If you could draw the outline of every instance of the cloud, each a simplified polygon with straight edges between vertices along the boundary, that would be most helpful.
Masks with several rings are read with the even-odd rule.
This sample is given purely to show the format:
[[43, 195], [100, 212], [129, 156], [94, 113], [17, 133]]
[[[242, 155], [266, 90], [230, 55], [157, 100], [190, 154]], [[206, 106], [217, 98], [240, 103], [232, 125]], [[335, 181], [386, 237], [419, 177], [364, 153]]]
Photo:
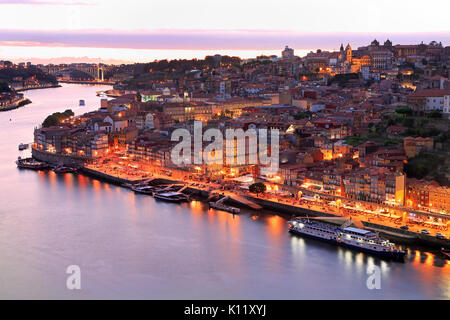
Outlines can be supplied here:
[[450, 34], [443, 33], [396, 34], [374, 33], [315, 33], [303, 34], [279, 30], [275, 31], [255, 30], [158, 30], [148, 31], [120, 32], [108, 30], [68, 31], [34, 31], [0, 30], [0, 44], [4, 46], [30, 46], [65, 47], [112, 48], [151, 49], [220, 50], [224, 49], [241, 50], [269, 50], [282, 48], [286, 45], [299, 49], [322, 48], [338, 48], [341, 43], [351, 43], [355, 47], [368, 44], [376, 37], [380, 42], [388, 38], [395, 44], [399, 43], [406, 44], [418, 43], [422, 41], [427, 42], [434, 40], [450, 43]]
[[3, 5], [49, 5], [70, 6], [91, 5], [94, 3], [92, 1], [86, 0], [75, 1], [67, 0], [0, 0], [0, 6]]

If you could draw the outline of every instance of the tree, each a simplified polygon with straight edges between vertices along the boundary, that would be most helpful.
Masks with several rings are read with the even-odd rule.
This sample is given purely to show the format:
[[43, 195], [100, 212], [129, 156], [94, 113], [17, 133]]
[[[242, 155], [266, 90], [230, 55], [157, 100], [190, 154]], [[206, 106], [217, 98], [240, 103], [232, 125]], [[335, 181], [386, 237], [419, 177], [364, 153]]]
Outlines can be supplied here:
[[59, 121], [57, 117], [53, 114], [47, 117], [42, 124], [43, 127], [46, 128], [58, 125], [59, 123]]
[[0, 92], [11, 92], [11, 90], [7, 82], [5, 81], [0, 81]]
[[412, 109], [407, 106], [400, 106], [395, 109], [395, 112], [404, 116], [405, 118], [406, 116], [407, 115], [411, 115], [412, 113]]
[[439, 119], [442, 118], [442, 112], [438, 110], [435, 110], [431, 111], [428, 115], [429, 118]]
[[57, 112], [50, 115], [46, 118], [42, 124], [43, 127], [45, 128], [58, 125], [62, 120], [69, 118], [73, 116], [74, 116], [74, 112], [70, 109], [68, 109], [63, 112], [64, 113]]
[[249, 186], [249, 191], [252, 193], [256, 193], [258, 195], [260, 193], [264, 193], [266, 191], [266, 187], [264, 183], [260, 182], [258, 182]]
[[402, 121], [403, 126], [410, 128], [413, 128], [415, 123], [415, 122], [413, 118], [404, 118]]
[[307, 111], [308, 112], [301, 112], [301, 111], [297, 113], [294, 117], [295, 120], [299, 120], [303, 119], [308, 118], [311, 116], [311, 112]]

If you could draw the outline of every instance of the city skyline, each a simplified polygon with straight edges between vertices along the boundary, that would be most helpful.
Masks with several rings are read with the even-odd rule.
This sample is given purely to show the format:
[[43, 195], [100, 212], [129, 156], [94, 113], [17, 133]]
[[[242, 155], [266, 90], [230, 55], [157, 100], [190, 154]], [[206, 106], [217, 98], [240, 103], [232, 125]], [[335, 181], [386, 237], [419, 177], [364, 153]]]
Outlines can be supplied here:
[[[125, 4], [115, 1], [64, 1], [60, 0], [34, 1], [0, 1], [4, 17], [0, 23], [0, 56], [14, 61], [25, 60], [50, 62], [51, 58], [67, 57], [66, 62], [70, 60], [89, 62], [95, 60], [115, 63], [152, 61], [156, 59], [199, 58], [215, 53], [240, 56], [245, 59], [261, 54], [278, 54], [280, 48], [289, 45], [302, 55], [314, 49], [337, 50], [341, 42], [350, 43], [354, 48], [366, 44], [376, 38], [381, 41], [388, 38], [394, 43], [427, 43], [433, 40], [449, 43], [450, 29], [445, 23], [445, 10], [433, 10], [438, 5], [445, 7], [450, 5], [439, 3], [422, 8], [417, 1], [398, 1], [394, 3], [382, 1], [381, 5], [361, 5], [354, 1], [336, 3], [326, 0], [310, 3], [283, 1], [274, 5], [267, 1], [241, 3], [232, 1], [218, 11], [215, 5], [204, 1], [197, 1], [192, 6], [176, 1], [144, 3], [133, 0]], [[21, 20], [16, 18], [17, 11], [22, 14]], [[318, 12], [312, 16], [307, 12]], [[399, 16], [399, 11], [407, 17]], [[352, 13], [347, 10], [351, 5]]]
[[[1, 135], [0, 171], [3, 199], [0, 215], [0, 299], [86, 300], [157, 299], [159, 312], [179, 318], [277, 317], [281, 310], [292, 316], [302, 313], [298, 300], [450, 300], [450, 26], [447, 15], [450, 1], [386, 0], [373, 1], [345, 0], [214, 1], [200, 0], [0, 0], [0, 127], [6, 134]], [[271, 300], [295, 302], [284, 305], [272, 305]]]

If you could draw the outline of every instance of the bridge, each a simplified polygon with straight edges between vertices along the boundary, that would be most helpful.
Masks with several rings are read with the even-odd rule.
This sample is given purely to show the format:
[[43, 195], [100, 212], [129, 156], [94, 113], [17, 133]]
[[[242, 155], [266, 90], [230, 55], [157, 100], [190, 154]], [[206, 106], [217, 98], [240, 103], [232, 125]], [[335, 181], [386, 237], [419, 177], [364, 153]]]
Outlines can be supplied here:
[[76, 70], [84, 73], [89, 75], [95, 79], [95, 81], [104, 82], [104, 76], [105, 70], [106, 72], [108, 67], [95, 64], [71, 64], [69, 65], [49, 65], [41, 67], [44, 72], [51, 75], [56, 75], [63, 72], [72, 71]]

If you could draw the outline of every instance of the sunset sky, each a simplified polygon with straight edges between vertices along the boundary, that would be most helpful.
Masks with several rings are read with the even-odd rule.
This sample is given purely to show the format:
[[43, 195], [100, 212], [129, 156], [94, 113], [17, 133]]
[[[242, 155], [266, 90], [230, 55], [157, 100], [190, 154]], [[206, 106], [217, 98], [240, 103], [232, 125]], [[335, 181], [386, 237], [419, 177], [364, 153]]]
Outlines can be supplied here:
[[279, 54], [285, 45], [293, 47], [300, 56], [315, 48], [337, 49], [342, 41], [355, 47], [366, 44], [375, 38], [383, 42], [389, 37], [394, 44], [428, 42], [432, 40], [442, 41], [444, 45], [450, 45], [449, 0], [418, 1], [414, 0], [383, 0], [371, 1], [343, 0], [339, 1], [331, 0], [304, 1], [298, 0], [259, 1], [247, 0], [208, 1], [204, 0], [152, 0], [148, 1], [134, 0], [72, 0], [0, 0], [0, 59], [27, 60], [47, 63], [51, 57], [59, 60], [97, 61], [100, 56], [105, 62], [135, 61], [151, 61], [155, 59], [203, 57], [207, 54], [217, 53], [253, 57], [259, 54]]

